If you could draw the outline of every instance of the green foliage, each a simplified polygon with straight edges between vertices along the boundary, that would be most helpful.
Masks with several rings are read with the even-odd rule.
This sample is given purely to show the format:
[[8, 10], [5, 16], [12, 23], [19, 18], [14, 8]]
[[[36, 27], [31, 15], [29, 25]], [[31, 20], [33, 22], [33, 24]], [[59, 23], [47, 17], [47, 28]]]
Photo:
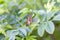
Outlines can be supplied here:
[[41, 23], [38, 27], [38, 34], [42, 37], [44, 33], [45, 29], [45, 23]]
[[56, 15], [53, 19], [53, 20], [58, 21], [60, 21], [60, 14]]
[[[60, 22], [60, 5], [58, 4], [60, 4], [59, 0], [0, 0], [0, 40], [48, 40], [53, 39], [55, 38], [50, 38], [50, 34], [51, 35], [55, 34], [53, 33], [58, 34], [56, 33], [55, 33], [56, 32], [55, 27], [59, 25], [56, 25], [55, 23], [56, 21]], [[30, 25], [29, 26], [25, 25], [27, 24], [27, 19], [30, 13], [31, 15], [32, 13], [32, 21]], [[59, 24], [60, 27], [60, 24], [58, 23], [56, 24]], [[55, 31], [54, 33], [54, 29]]]
[[54, 22], [48, 21], [50, 22], [47, 22], [46, 26], [46, 30], [49, 34], [53, 34], [55, 27], [53, 23]]

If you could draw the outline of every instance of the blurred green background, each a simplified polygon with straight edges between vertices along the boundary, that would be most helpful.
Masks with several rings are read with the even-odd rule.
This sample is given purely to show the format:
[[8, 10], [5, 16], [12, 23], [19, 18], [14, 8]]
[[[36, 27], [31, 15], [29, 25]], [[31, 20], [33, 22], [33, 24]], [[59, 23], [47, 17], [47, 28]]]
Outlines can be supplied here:
[[[53, 1], [55, 2], [54, 6], [52, 7], [52, 10], [55, 10], [56, 11], [59, 10], [58, 12], [58, 14], [60, 14], [60, 0], [0, 0], [0, 40], [5, 40], [4, 38], [7, 38], [7, 37], [4, 37], [5, 33], [7, 30], [12, 30], [13, 29], [19, 28], [22, 25], [22, 26], [25, 26], [26, 20], [25, 18], [26, 18], [26, 15], [24, 15], [22, 17], [25, 16], [25, 18], [22, 19], [22, 20], [20, 20], [20, 14], [18, 13], [21, 10], [25, 8], [32, 9], [32, 10], [47, 10], [47, 7], [50, 7], [48, 6], [46, 7], [45, 5], [48, 3], [48, 1], [52, 2]], [[32, 33], [31, 35], [33, 36], [33, 35], [38, 36], [35, 39], [33, 39], [33, 37], [29, 37], [27, 35], [28, 39], [25, 40], [60, 40], [60, 22], [54, 22], [54, 25], [55, 25], [55, 30], [53, 34], [49, 34], [45, 32], [45, 33], [43, 37], [41, 37], [37, 34], [37, 31], [35, 30]], [[18, 37], [16, 37], [16, 40], [23, 40], [23, 39], [21, 39], [21, 37], [18, 36]], [[15, 21], [18, 20], [18, 22]], [[20, 21], [21, 23], [19, 23]], [[8, 39], [5, 39], [8, 40]], [[24, 11], [24, 12], [26, 12]], [[22, 24], [20, 25], [20, 24]], [[29, 38], [31, 38], [29, 39]], [[12, 40], [13, 40], [13, 39]]]

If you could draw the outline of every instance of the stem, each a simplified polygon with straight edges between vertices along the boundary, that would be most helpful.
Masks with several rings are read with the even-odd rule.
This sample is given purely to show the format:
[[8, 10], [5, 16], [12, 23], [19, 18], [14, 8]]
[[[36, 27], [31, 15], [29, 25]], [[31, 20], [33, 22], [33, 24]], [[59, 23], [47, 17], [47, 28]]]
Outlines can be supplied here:
[[55, 38], [53, 34], [50, 34], [50, 36], [51, 40], [55, 40]]
[[32, 27], [31, 32], [30, 31], [28, 35], [30, 35], [35, 28], [36, 28], [37, 24], [36, 25]]
[[30, 31], [28, 35], [30, 35], [34, 29], [35, 28], [34, 26], [31, 30], [31, 33]]

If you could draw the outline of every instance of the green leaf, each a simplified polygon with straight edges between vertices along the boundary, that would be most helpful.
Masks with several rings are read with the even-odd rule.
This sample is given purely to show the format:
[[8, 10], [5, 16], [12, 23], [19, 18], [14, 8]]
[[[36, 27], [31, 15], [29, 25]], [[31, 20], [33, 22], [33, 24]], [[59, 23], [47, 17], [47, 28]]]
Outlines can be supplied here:
[[56, 11], [52, 12], [49, 12], [47, 15], [48, 20], [50, 20], [53, 16], [54, 18], [54, 15], [58, 12]]
[[21, 10], [17, 13], [24, 13], [28, 11], [28, 8], [25, 8]]
[[60, 21], [60, 14], [56, 15], [53, 19], [55, 21]]
[[39, 17], [40, 22], [45, 21], [46, 15], [46, 14], [41, 13], [43, 14], [38, 14], [38, 19]]
[[18, 31], [16, 30], [9, 30], [5, 33], [7, 33], [7, 37], [8, 35], [9, 37], [13, 35], [17, 35], [18, 33]]
[[45, 28], [45, 24], [43, 23], [41, 23], [38, 27], [38, 34], [41, 38], [44, 34]]
[[45, 28], [46, 32], [50, 33], [48, 34], [53, 34], [55, 27], [54, 28], [54, 23], [50, 21], [48, 22], [46, 22], [46, 27]]
[[7, 29], [12, 29], [12, 26], [8, 24], [6, 26]]
[[18, 35], [18, 31], [16, 30], [8, 30], [6, 34], [9, 38], [9, 40], [15, 40], [15, 36]]
[[19, 36], [24, 37], [27, 35], [27, 31], [23, 28], [19, 28], [18, 30], [19, 32]]
[[38, 40], [34, 38], [36, 38], [36, 36], [31, 35], [33, 36], [28, 36], [27, 35], [26, 40]]
[[0, 40], [5, 40], [5, 36], [1, 34], [0, 35]]
[[15, 40], [15, 36], [13, 35], [11, 36], [10, 36], [9, 40]]
[[28, 12], [29, 11], [28, 8], [25, 8], [21, 10], [17, 13], [19, 13], [21, 18], [25, 18], [24, 17]]

